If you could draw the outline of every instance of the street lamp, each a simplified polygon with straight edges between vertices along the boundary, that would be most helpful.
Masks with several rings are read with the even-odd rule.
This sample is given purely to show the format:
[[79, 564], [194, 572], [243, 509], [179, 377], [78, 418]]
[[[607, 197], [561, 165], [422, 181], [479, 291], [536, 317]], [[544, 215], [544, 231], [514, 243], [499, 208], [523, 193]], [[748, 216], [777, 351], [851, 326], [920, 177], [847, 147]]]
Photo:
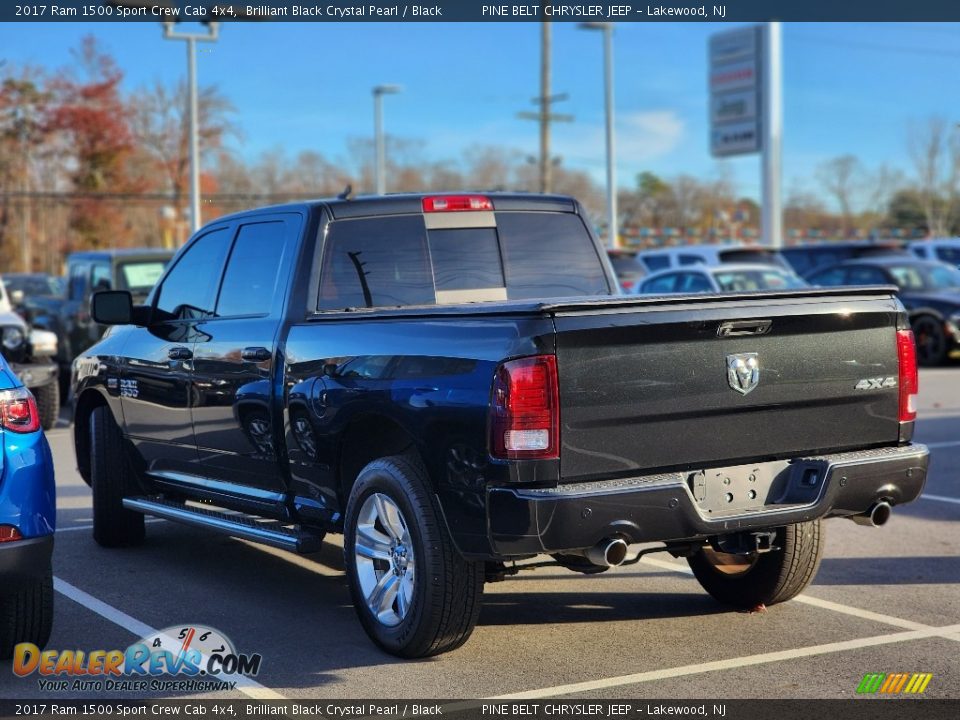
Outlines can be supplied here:
[[385, 153], [382, 110], [382, 96], [386, 94], [396, 94], [402, 91], [401, 85], [387, 84], [373, 87], [374, 107], [375, 160], [375, 172], [376, 194], [383, 195], [386, 191], [385, 168]]
[[612, 248], [617, 246], [617, 192], [616, 185], [614, 109], [613, 82], [613, 55], [612, 40], [614, 23], [606, 22], [586, 22], [578, 24], [581, 29], [603, 31], [604, 54], [605, 113], [606, 117], [606, 151], [608, 230], [608, 246]]
[[196, 65], [196, 42], [213, 42], [218, 39], [219, 23], [215, 22], [204, 23], [207, 29], [207, 34], [174, 31], [175, 22], [168, 21], [163, 22], [165, 39], [178, 39], [187, 41], [189, 100], [189, 134], [191, 213], [191, 232], [198, 230], [201, 224], [199, 173], [198, 122], [198, 111]]

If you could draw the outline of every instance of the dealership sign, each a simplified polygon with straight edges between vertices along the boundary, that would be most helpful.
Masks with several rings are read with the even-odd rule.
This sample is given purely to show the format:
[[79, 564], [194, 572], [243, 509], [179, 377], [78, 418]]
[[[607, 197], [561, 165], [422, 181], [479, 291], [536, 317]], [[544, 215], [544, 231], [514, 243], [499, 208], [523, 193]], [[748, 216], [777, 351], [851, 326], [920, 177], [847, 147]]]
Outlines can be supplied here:
[[758, 152], [761, 148], [760, 108], [762, 99], [759, 72], [762, 65], [761, 34], [759, 25], [713, 34], [709, 40], [710, 139], [711, 153], [715, 156], [728, 156]]

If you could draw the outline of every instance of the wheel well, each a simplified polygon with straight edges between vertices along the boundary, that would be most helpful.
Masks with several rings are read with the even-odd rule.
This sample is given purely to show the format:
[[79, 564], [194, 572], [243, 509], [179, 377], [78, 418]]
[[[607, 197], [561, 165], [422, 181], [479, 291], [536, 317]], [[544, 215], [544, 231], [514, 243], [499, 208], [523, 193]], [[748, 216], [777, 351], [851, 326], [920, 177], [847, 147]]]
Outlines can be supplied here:
[[923, 308], [912, 311], [909, 315], [909, 320], [911, 324], [918, 319], [925, 316], [929, 316], [938, 321], [943, 321], [943, 316], [937, 311], [930, 308]]
[[90, 416], [97, 407], [107, 406], [107, 401], [100, 393], [94, 390], [87, 390], [77, 400], [74, 412], [74, 443], [78, 469], [81, 476], [89, 486], [91, 482], [90, 475]]
[[352, 485], [362, 469], [373, 460], [410, 451], [416, 452], [412, 436], [395, 421], [380, 415], [368, 415], [351, 422], [344, 432], [340, 447], [337, 476], [341, 507], [345, 508]]

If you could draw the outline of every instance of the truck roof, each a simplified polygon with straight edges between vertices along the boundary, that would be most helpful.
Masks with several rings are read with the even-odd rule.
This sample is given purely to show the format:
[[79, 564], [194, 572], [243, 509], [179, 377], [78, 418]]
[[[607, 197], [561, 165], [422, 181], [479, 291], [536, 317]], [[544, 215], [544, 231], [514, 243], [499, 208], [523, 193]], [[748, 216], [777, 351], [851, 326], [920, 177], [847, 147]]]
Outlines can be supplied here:
[[78, 251], [69, 254], [68, 260], [110, 260], [116, 258], [157, 257], [172, 257], [176, 250], [161, 248], [115, 248], [111, 249]]
[[417, 213], [423, 212], [423, 202], [424, 198], [455, 197], [481, 197], [490, 200], [495, 211], [527, 210], [532, 211], [578, 212], [578, 205], [570, 196], [515, 192], [453, 191], [402, 193], [382, 195], [363, 195], [346, 199], [340, 197], [326, 198], [260, 207], [220, 217], [216, 221], [227, 221], [246, 216], [253, 213], [295, 211], [307, 211], [325, 206], [336, 219], [377, 215]]

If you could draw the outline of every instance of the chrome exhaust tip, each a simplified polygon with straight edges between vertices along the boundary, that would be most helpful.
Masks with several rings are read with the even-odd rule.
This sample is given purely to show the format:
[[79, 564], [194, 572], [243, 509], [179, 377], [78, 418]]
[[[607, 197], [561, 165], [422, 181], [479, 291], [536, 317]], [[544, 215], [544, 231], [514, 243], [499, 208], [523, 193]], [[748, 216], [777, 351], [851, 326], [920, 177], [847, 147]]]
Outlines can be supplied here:
[[623, 540], [618, 538], [604, 540], [586, 551], [585, 556], [594, 565], [605, 567], [615, 567], [621, 565], [626, 558], [628, 547], [627, 543]]
[[852, 520], [858, 524], [866, 526], [877, 527], [881, 527], [888, 522], [892, 514], [892, 506], [884, 500], [875, 504], [865, 513], [861, 515], [852, 516]]

